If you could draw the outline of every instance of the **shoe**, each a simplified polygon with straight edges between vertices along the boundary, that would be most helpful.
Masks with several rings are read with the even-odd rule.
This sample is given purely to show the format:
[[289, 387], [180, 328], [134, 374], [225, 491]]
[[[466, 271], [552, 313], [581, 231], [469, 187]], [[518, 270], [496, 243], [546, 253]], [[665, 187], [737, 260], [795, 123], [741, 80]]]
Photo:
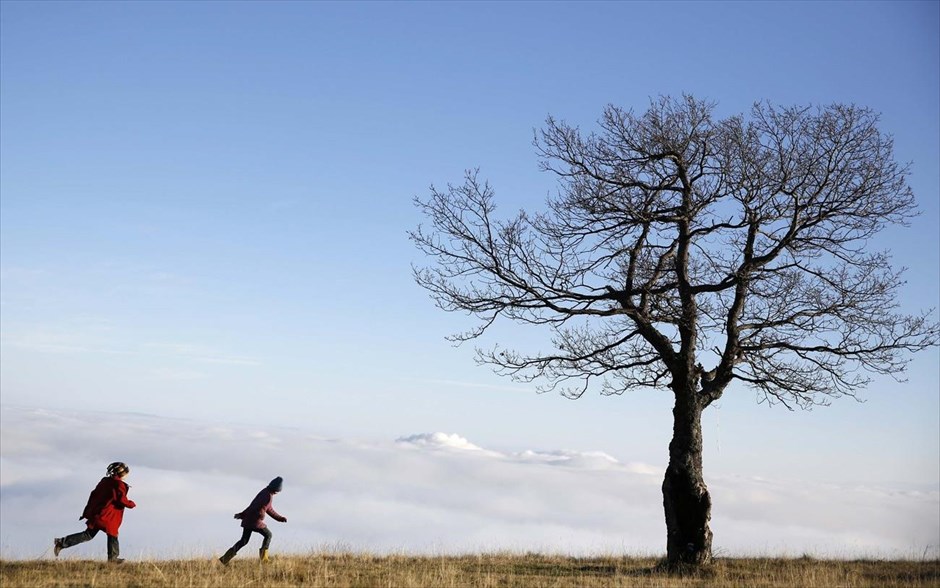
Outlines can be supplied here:
[[116, 564], [121, 564], [125, 562], [125, 559], [121, 558], [116, 558], [108, 560], [109, 563]]
[[224, 554], [218, 559], [222, 564], [226, 565], [233, 559], [236, 554], [235, 549], [231, 548]]
[[61, 538], [54, 538], [54, 553], [55, 557], [58, 557], [62, 549], [64, 549], [63, 542]]
[[265, 562], [265, 563], [270, 561], [268, 555], [268, 549], [263, 549], [263, 548], [259, 550], [259, 557], [261, 562]]

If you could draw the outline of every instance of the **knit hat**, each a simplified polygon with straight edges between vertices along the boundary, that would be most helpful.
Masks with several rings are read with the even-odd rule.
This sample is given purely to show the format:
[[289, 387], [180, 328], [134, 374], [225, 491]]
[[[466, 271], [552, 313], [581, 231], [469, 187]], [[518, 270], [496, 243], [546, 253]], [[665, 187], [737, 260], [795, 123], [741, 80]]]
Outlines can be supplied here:
[[267, 489], [273, 492], [280, 492], [282, 489], [283, 481], [282, 477], [279, 476], [275, 478], [268, 484]]
[[122, 462], [114, 462], [109, 464], [107, 468], [107, 476], [120, 476], [126, 474], [130, 471], [128, 466]]

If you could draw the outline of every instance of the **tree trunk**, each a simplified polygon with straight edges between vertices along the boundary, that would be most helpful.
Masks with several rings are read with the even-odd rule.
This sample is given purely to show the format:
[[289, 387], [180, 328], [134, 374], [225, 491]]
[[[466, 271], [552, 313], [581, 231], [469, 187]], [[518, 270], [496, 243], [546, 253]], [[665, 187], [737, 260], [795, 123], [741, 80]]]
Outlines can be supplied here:
[[683, 564], [700, 565], [710, 563], [712, 555], [712, 533], [709, 527], [711, 512], [711, 500], [702, 474], [702, 443], [701, 416], [703, 407], [694, 392], [676, 390], [676, 405], [673, 410], [674, 418], [673, 438], [669, 446], [670, 458], [662, 488], [667, 529], [667, 564], [673, 567]]

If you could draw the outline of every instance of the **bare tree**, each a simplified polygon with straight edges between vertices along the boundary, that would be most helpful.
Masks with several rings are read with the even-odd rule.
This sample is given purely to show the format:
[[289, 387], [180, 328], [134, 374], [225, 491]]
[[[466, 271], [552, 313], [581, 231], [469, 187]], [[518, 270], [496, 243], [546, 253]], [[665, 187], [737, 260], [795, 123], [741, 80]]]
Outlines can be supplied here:
[[599, 132], [588, 134], [550, 117], [534, 141], [543, 169], [558, 175], [560, 189], [543, 212], [496, 219], [493, 189], [472, 170], [462, 182], [415, 201], [431, 225], [409, 233], [412, 240], [434, 262], [414, 275], [443, 310], [469, 312], [481, 319], [478, 328], [453, 336], [457, 342], [477, 338], [499, 318], [550, 329], [553, 350], [528, 354], [498, 346], [477, 350], [478, 360], [515, 379], [578, 398], [597, 381], [601, 394], [619, 394], [637, 387], [669, 388], [675, 397], [673, 433], [663, 487], [668, 563], [702, 565], [711, 560], [710, 496], [703, 478], [701, 414], [736, 379], [756, 389], [763, 400], [793, 408], [825, 404], [833, 397], [852, 396], [878, 373], [900, 378], [912, 352], [937, 345], [940, 328], [927, 311], [919, 315], [900, 314], [895, 298], [903, 273], [890, 267], [888, 253], [868, 251], [869, 240], [888, 224], [905, 224], [917, 211], [906, 177], [910, 169], [894, 161], [892, 140], [877, 129], [878, 117], [871, 110], [850, 105], [786, 108], [758, 102], [747, 115], [716, 120], [713, 105], [687, 96], [655, 100], [642, 116], [610, 105], [599, 122]]

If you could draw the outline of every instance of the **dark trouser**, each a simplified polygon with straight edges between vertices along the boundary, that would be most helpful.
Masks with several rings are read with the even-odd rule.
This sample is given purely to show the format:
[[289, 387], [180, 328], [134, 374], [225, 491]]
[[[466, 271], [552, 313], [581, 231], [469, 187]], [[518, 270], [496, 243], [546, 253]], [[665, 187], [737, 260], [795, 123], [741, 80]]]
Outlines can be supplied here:
[[262, 535], [264, 539], [261, 549], [268, 549], [272, 538], [273, 534], [269, 529], [265, 528], [250, 529], [246, 528], [243, 531], [241, 539], [233, 545], [232, 550], [236, 552], [248, 544], [252, 531]]
[[[64, 549], [90, 540], [96, 536], [99, 530], [94, 528], [89, 528], [82, 532], [66, 536], [61, 539], [61, 544]], [[118, 559], [120, 551], [118, 537], [116, 536], [107, 535], [107, 551], [109, 560]]]

